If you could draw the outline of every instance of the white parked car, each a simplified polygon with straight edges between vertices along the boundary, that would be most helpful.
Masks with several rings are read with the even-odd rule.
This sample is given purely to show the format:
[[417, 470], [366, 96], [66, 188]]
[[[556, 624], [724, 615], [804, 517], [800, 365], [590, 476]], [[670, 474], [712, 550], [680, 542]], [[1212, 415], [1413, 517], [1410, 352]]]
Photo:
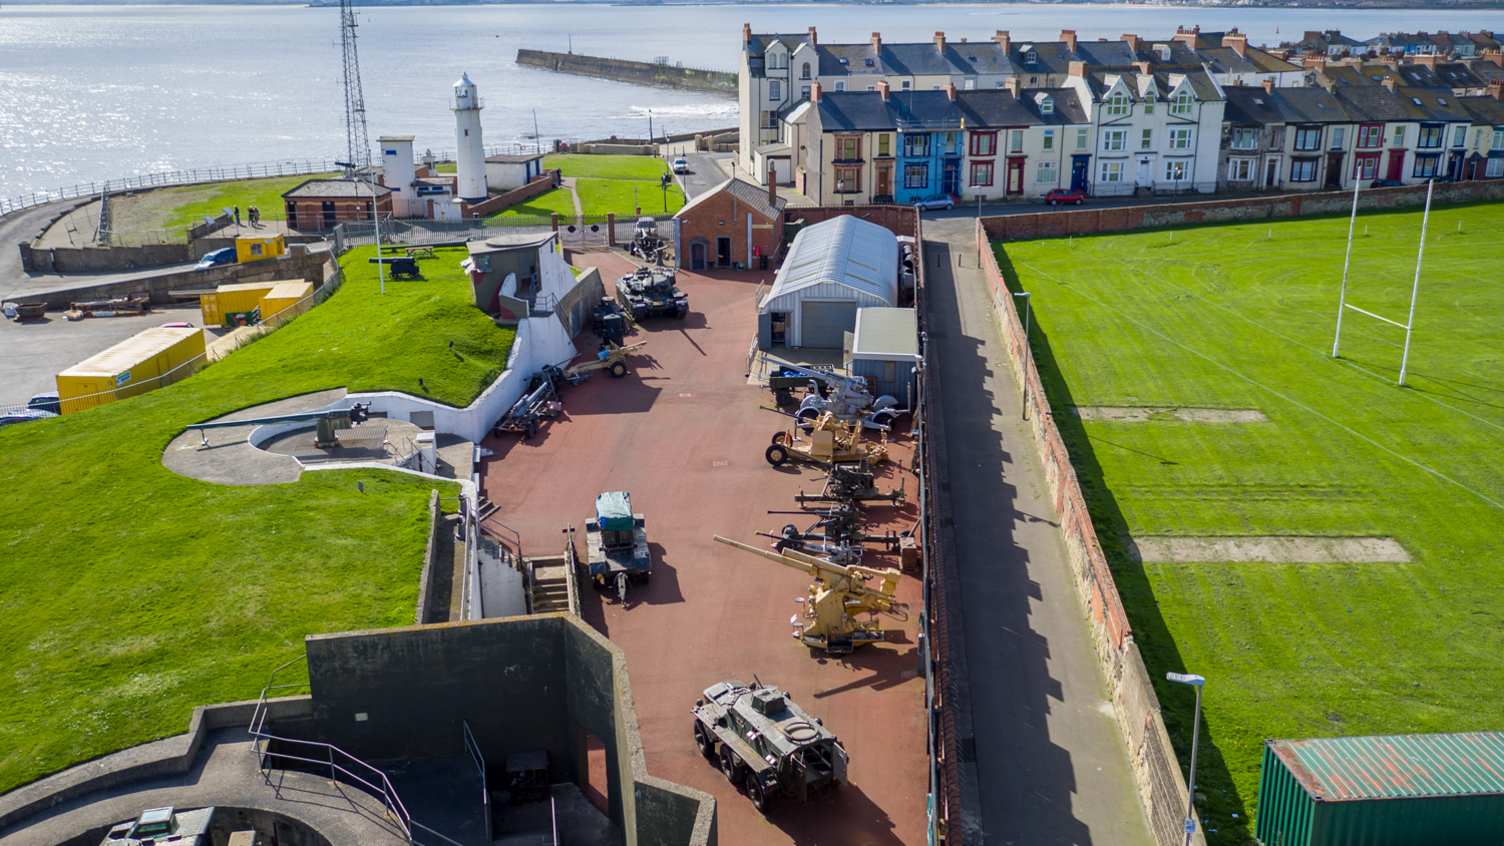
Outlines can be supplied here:
[[680, 156], [672, 161], [672, 169], [675, 174], [683, 175], [689, 173], [689, 167], [686, 157]]

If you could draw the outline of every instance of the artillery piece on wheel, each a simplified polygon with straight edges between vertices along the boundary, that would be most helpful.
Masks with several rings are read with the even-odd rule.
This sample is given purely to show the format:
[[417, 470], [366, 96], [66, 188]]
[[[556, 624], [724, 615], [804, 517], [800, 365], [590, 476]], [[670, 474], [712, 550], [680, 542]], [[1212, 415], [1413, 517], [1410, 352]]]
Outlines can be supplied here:
[[749, 686], [739, 681], [726, 681], [707, 688], [693, 709], [695, 744], [704, 757], [716, 761], [731, 784], [745, 784], [748, 795], [757, 810], [767, 813], [778, 795], [788, 795], [805, 803], [847, 783], [848, 755], [837, 738], [822, 723], [794, 703], [788, 693], [755, 682]]
[[836, 373], [831, 370], [817, 370], [783, 363], [780, 374], [769, 379], [770, 386], [776, 385], [775, 398], [779, 405], [789, 405], [792, 400], [790, 380], [803, 376], [808, 383], [807, 391], [794, 415], [806, 427], [823, 413], [829, 413], [842, 423], [860, 423], [863, 427], [887, 429], [908, 409], [899, 407], [897, 399], [891, 395], [873, 396], [864, 377]]
[[[830, 654], [847, 654], [864, 645], [884, 641], [885, 635], [875, 614], [892, 610], [901, 573], [893, 568], [878, 569], [852, 564], [845, 565], [790, 549], [780, 552], [761, 549], [719, 536], [713, 536], [716, 541], [810, 574], [814, 580], [807, 598], [799, 599], [805, 611], [792, 617], [793, 636], [808, 646], [820, 649]], [[875, 615], [866, 621], [856, 619], [861, 614]]]
[[667, 317], [683, 320], [688, 314], [689, 308], [687, 295], [675, 285], [676, 273], [672, 267], [642, 267], [620, 278], [617, 284], [618, 294], [634, 320], [639, 321], [649, 317]]
[[[811, 554], [825, 555], [838, 563], [857, 563], [860, 559], [863, 544], [873, 544], [889, 551], [895, 551], [899, 548], [902, 535], [890, 530], [880, 534], [866, 532], [866, 520], [861, 511], [854, 504], [846, 503], [815, 511], [767, 511], [772, 514], [816, 516], [816, 522], [801, 530], [794, 524], [785, 524], [778, 534], [759, 532], [762, 536], [778, 539], [779, 543], [776, 548], [781, 552], [786, 548], [793, 548]], [[854, 550], [854, 557], [847, 559], [845, 550]]]
[[800, 461], [829, 469], [843, 463], [857, 463], [875, 466], [888, 460], [886, 440], [875, 442], [863, 440], [859, 425], [840, 423], [828, 411], [814, 420], [809, 431], [802, 436], [796, 430], [775, 432], [770, 446], [765, 450], [765, 459], [776, 468], [790, 461]]
[[889, 502], [899, 508], [906, 503], [906, 495], [902, 480], [899, 488], [884, 493], [876, 486], [874, 473], [871, 468], [852, 464], [839, 464], [831, 467], [821, 491], [817, 494], [800, 493], [794, 498], [798, 504], [832, 502], [846, 504], [866, 502]]

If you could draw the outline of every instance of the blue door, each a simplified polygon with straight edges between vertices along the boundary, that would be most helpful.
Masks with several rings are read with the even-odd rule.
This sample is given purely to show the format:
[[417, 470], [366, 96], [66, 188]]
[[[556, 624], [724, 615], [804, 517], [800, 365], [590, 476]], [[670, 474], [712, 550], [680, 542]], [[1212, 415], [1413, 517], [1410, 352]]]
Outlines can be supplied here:
[[1072, 157], [1071, 189], [1077, 191], [1087, 191], [1087, 171], [1089, 159], [1089, 155], [1076, 155]]
[[960, 159], [947, 158], [943, 161], [942, 170], [942, 183], [941, 192], [950, 195], [959, 195], [960, 191]]

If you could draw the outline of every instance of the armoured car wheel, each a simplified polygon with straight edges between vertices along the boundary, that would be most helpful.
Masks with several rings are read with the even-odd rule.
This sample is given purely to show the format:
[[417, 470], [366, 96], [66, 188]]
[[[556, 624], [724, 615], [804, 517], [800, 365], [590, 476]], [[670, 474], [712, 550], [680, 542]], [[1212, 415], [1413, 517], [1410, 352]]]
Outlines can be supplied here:
[[881, 426], [891, 426], [896, 416], [889, 412], [879, 412], [873, 416], [872, 421], [875, 424]]
[[746, 772], [746, 767], [727, 746], [722, 746], [719, 755], [721, 770], [731, 784], [740, 784], [745, 780]]
[[762, 785], [756, 778], [747, 781], [747, 793], [755, 808], [764, 813], [770, 809], [773, 803], [773, 792]]
[[783, 407], [790, 405], [793, 400], [793, 395], [789, 389], [778, 389], [775, 393], [775, 401], [778, 406]]
[[788, 442], [788, 437], [787, 433], [781, 431], [775, 433], [772, 437], [771, 444], [775, 445], [786, 446]]
[[714, 751], [714, 743], [711, 738], [703, 723], [696, 720], [694, 728], [694, 736], [696, 745], [702, 755], [707, 758], [713, 757]]
[[768, 448], [765, 454], [766, 459], [771, 465], [776, 467], [781, 466], [788, 461], [788, 453], [787, 448], [781, 445], [773, 445]]
[[614, 378], [621, 378], [626, 375], [627, 369], [624, 363], [620, 362], [615, 362], [609, 369], [610, 375]]

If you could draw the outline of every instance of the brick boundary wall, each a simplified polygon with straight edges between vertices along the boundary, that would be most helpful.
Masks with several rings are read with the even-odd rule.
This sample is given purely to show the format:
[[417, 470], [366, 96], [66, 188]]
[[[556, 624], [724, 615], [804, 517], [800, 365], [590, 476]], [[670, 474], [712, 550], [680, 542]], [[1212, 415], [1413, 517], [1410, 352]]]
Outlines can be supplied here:
[[851, 215], [882, 226], [898, 235], [919, 238], [919, 214], [913, 207], [904, 205], [862, 205], [858, 206], [789, 206], [784, 209], [785, 223], [804, 218], [806, 227], [844, 215]]
[[[1023, 329], [987, 238], [992, 230], [983, 230], [988, 222], [1014, 218], [995, 218], [978, 221], [976, 236], [984, 273], [1015, 378], [1023, 387], [1026, 408], [1032, 409], [1029, 421], [1044, 474], [1054, 501], [1080, 601], [1091, 628], [1094, 644], [1127, 748], [1140, 799], [1158, 846], [1178, 846], [1184, 841], [1183, 816], [1188, 796], [1187, 785], [1161, 715], [1161, 708], [1100, 544], [1067, 450], [1057, 428], [1041, 380], [1031, 357], [1026, 366]], [[1141, 214], [1144, 220], [1156, 219], [1165, 206], [1118, 210]], [[1191, 843], [1205, 846], [1204, 834], [1199, 824]], [[1261, 203], [1290, 202], [1289, 197]], [[1023, 215], [1027, 217], [1059, 217], [1055, 215]], [[1220, 202], [1194, 205], [1221, 206]], [[1184, 215], [1195, 210], [1176, 209]]]
[[482, 217], [493, 212], [499, 211], [522, 201], [539, 195], [555, 187], [556, 175], [560, 172], [554, 168], [544, 171], [525, 185], [508, 192], [491, 197], [479, 203], [462, 205], [465, 218]]
[[[980, 220], [989, 240], [1017, 240], [1122, 231], [1154, 227], [1279, 219], [1303, 216], [1349, 213], [1352, 205], [1352, 191], [1335, 191], [1113, 208], [1095, 208], [988, 217]], [[1360, 212], [1413, 207], [1425, 204], [1426, 188], [1425, 184], [1363, 190], [1359, 196]], [[1435, 184], [1434, 203], [1480, 202], [1504, 199], [1504, 179]]]

